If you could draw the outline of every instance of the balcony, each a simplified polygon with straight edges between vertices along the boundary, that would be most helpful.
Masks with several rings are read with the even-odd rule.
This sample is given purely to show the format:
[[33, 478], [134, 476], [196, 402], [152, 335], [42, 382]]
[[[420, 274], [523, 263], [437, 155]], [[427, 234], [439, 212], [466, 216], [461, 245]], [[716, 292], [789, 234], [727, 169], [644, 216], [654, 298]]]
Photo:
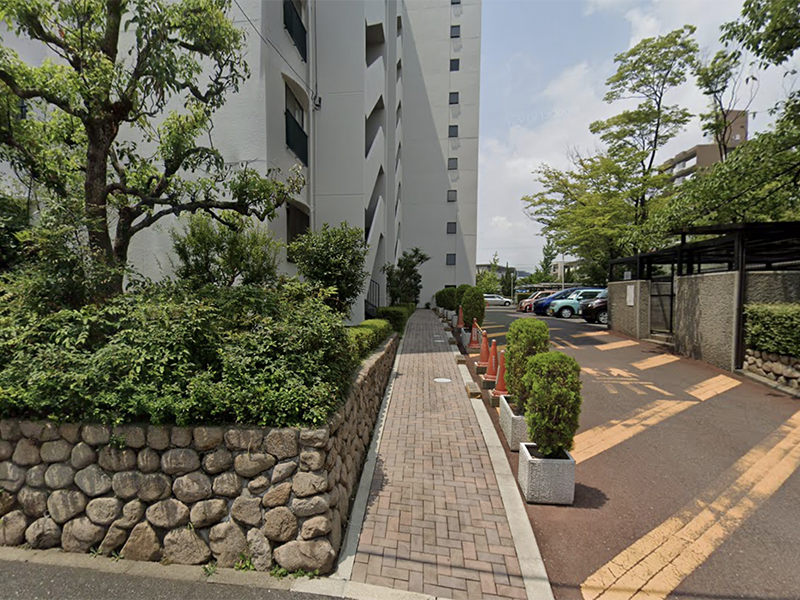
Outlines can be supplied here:
[[307, 31], [302, 21], [302, 17], [298, 12], [292, 0], [283, 0], [283, 7], [284, 25], [298, 50], [303, 61], [307, 61]]
[[366, 157], [365, 182], [368, 189], [372, 188], [380, 173], [383, 167], [386, 150], [385, 143], [385, 135], [382, 127], [377, 132]]
[[295, 119], [293, 115], [287, 110], [285, 113], [286, 143], [288, 148], [292, 151], [303, 164], [308, 167], [308, 136], [301, 126]]
[[386, 76], [384, 62], [381, 58], [373, 62], [366, 70], [365, 83], [365, 116], [369, 116], [378, 103], [384, 93], [386, 81]]

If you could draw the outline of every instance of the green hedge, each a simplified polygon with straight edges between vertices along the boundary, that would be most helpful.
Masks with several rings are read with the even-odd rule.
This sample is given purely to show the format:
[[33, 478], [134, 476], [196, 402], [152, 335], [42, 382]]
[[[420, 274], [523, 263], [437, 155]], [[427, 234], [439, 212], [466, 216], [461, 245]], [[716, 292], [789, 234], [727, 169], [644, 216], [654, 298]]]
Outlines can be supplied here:
[[345, 398], [357, 360], [341, 316], [327, 306], [313, 287], [290, 280], [276, 291], [256, 286], [192, 289], [173, 283], [158, 284], [114, 298], [103, 305], [89, 305], [77, 310], [66, 309], [41, 316], [15, 305], [12, 297], [0, 309], [0, 418], [56, 419], [75, 422], [86, 421], [116, 424], [128, 422], [175, 423], [179, 425], [233, 423], [264, 426], [322, 425]]
[[505, 353], [506, 374], [505, 378], [510, 394], [516, 397], [519, 404], [525, 404], [525, 387], [522, 383], [527, 367], [528, 360], [531, 356], [549, 351], [549, 329], [545, 323], [537, 319], [524, 318], [513, 321], [509, 328], [507, 336], [507, 345]]
[[456, 288], [455, 308], [452, 310], [456, 310], [462, 303], [465, 292], [472, 287], [470, 284], [461, 284]]
[[485, 314], [485, 306], [486, 302], [480, 289], [476, 287], [471, 287], [464, 293], [461, 304], [463, 308], [463, 315], [465, 327], [471, 328], [474, 319], [476, 319], [479, 326], [482, 325]]
[[456, 288], [445, 288], [435, 293], [435, 299], [437, 306], [444, 309], [453, 311], [457, 309], [457, 292]]
[[745, 329], [747, 345], [752, 349], [796, 357], [800, 357], [800, 303], [786, 304], [750, 304], [745, 307], [746, 323]]
[[353, 345], [355, 354], [362, 359], [368, 356], [388, 337], [394, 332], [391, 325], [386, 319], [373, 319], [366, 320], [356, 326], [348, 328], [348, 334]]
[[522, 385], [526, 388], [525, 416], [530, 438], [536, 444], [539, 451], [544, 457], [556, 457], [564, 450], [568, 451], [572, 448], [575, 434], [578, 428], [582, 401], [581, 394], [580, 367], [574, 358], [559, 352], [538, 353], [529, 358]]
[[386, 307], [380, 307], [377, 311], [377, 315], [379, 319], [384, 319], [389, 322], [394, 330], [402, 335], [405, 329], [407, 320], [413, 315], [416, 310], [416, 305], [410, 304], [403, 304]]

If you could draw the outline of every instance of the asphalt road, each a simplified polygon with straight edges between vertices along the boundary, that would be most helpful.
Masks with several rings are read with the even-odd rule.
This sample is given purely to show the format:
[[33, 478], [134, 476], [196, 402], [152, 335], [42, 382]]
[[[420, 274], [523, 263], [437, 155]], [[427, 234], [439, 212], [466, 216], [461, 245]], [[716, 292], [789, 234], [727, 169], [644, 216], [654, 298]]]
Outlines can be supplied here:
[[[581, 365], [584, 401], [574, 455], [576, 459], [576, 500], [572, 507], [527, 506], [557, 599], [632, 598], [680, 598], [797, 600], [800, 593], [800, 402], [749, 380], [693, 360], [672, 356], [655, 344], [635, 342], [579, 319], [544, 318], [556, 349], [574, 356]], [[523, 315], [512, 310], [488, 309], [484, 326], [502, 348], [509, 323]], [[506, 450], [516, 475], [518, 455]], [[496, 424], [498, 413], [490, 411]]]
[[19, 599], [32, 600], [47, 599], [70, 600], [335, 600], [331, 597], [278, 590], [214, 583], [156, 578], [114, 573], [91, 569], [30, 563], [0, 561], [0, 600]]

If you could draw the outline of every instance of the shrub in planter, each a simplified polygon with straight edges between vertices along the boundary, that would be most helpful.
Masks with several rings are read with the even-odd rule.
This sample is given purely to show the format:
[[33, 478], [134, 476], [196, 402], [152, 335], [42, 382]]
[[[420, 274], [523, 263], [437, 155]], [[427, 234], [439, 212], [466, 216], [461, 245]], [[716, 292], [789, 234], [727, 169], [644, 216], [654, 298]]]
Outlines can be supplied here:
[[511, 396], [515, 397], [519, 405], [524, 405], [526, 398], [526, 391], [523, 380], [527, 367], [527, 362], [530, 357], [539, 353], [549, 352], [549, 331], [547, 325], [541, 320], [524, 318], [515, 320], [511, 325], [506, 338], [507, 344], [505, 355], [506, 367], [505, 380]]
[[435, 298], [437, 306], [447, 310], [456, 310], [458, 305], [456, 297], [457, 293], [456, 288], [445, 288], [435, 293]]
[[472, 287], [471, 285], [467, 284], [462, 284], [455, 288], [456, 293], [455, 304], [455, 308], [452, 310], [457, 310], [458, 306], [462, 304], [464, 294], [468, 289]]
[[528, 359], [526, 372], [522, 384], [526, 392], [525, 414], [530, 438], [536, 445], [542, 456], [546, 458], [556, 458], [572, 448], [575, 433], [578, 427], [582, 400], [581, 396], [580, 367], [574, 358], [559, 352], [538, 353]]
[[463, 315], [465, 327], [471, 327], [474, 318], [476, 319], [479, 326], [482, 325], [485, 314], [485, 300], [481, 291], [476, 287], [471, 286], [469, 290], [465, 291], [461, 303], [463, 310]]
[[378, 308], [377, 313], [378, 318], [388, 321], [391, 325], [392, 329], [400, 334], [402, 334], [409, 316], [407, 307], [401, 306], [390, 306], [388, 307], [382, 307]]
[[800, 357], [800, 303], [786, 304], [749, 304], [745, 307], [746, 323], [745, 327], [747, 344], [750, 348], [771, 353], [796, 357]]

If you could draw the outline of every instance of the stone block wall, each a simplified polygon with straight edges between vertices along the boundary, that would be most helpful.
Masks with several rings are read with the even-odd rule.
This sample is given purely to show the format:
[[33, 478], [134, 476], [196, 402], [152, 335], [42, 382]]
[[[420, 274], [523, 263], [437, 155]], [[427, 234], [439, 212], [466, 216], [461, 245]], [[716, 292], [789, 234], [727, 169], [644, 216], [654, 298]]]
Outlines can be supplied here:
[[744, 365], [744, 370], [766, 378], [794, 389], [800, 389], [800, 358], [770, 353], [752, 349], [747, 349]]
[[88, 552], [92, 547], [107, 555], [118, 551], [125, 559], [197, 565], [215, 560], [220, 567], [232, 567], [243, 557], [249, 557], [256, 570], [268, 570], [276, 563], [285, 569], [330, 572], [338, 554], [351, 503], [397, 349], [398, 339], [394, 336], [365, 361], [355, 375], [347, 400], [325, 426], [317, 429], [204, 426], [192, 427], [133, 425], [112, 428], [104, 425], [0, 420], [0, 545], [28, 544], [37, 549], [59, 547], [70, 552]]

